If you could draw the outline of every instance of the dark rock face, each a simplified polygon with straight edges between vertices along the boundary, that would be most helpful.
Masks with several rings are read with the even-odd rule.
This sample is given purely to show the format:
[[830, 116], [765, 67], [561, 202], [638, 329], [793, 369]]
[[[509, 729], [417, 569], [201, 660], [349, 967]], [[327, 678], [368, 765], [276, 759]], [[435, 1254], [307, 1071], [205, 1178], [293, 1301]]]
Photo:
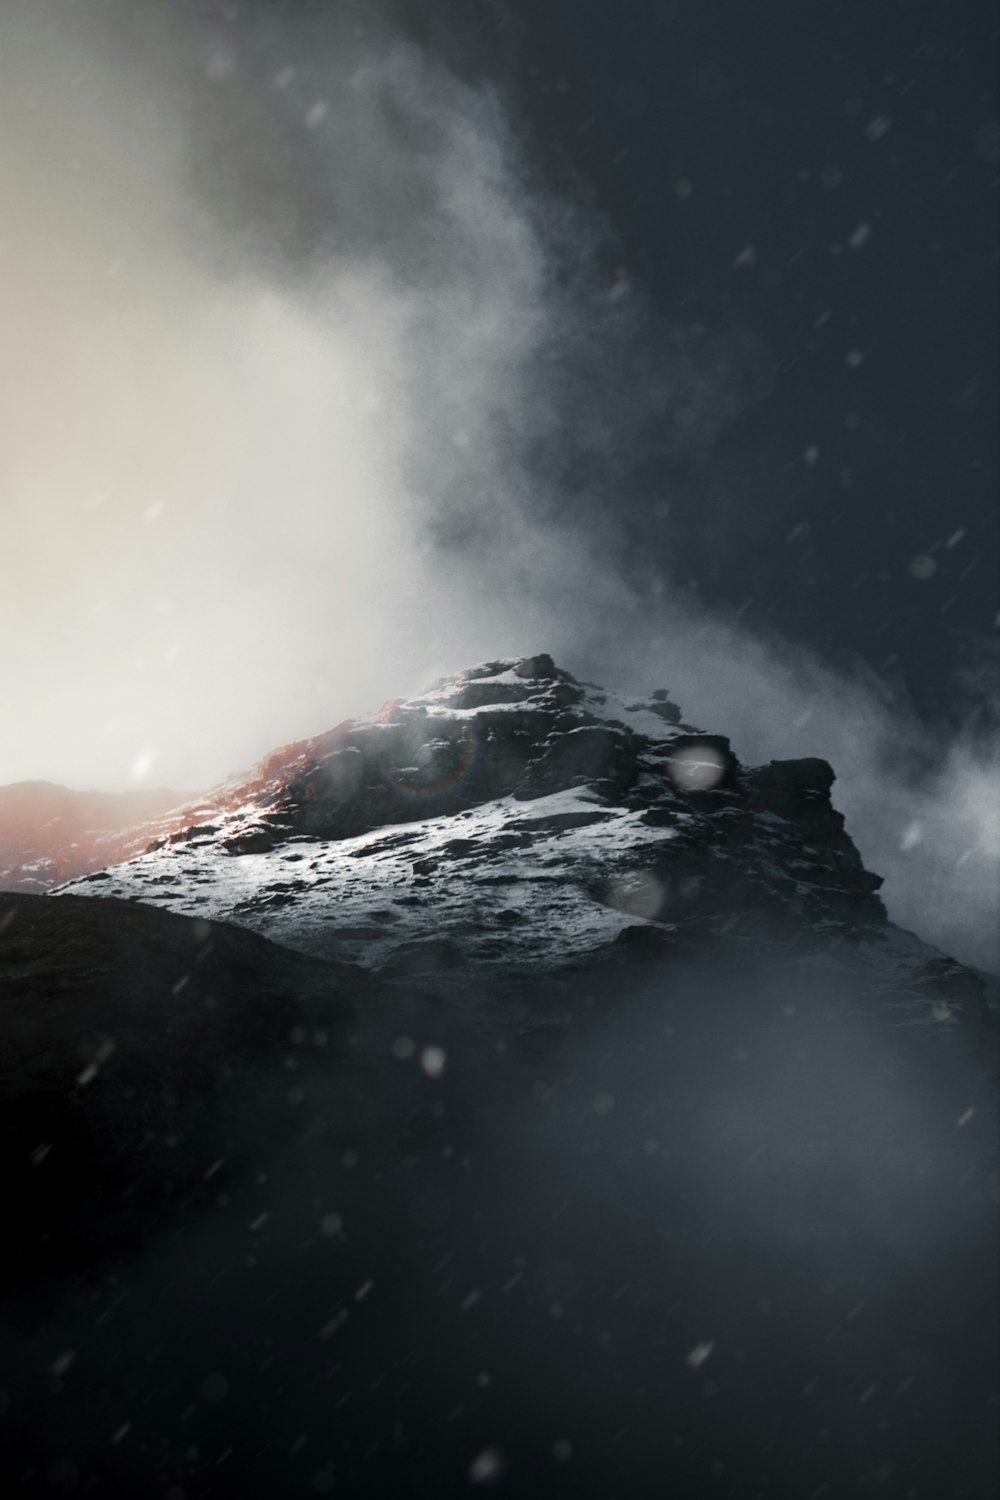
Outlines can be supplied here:
[[[778, 940], [810, 944], [815, 952], [855, 963], [864, 949], [875, 986], [906, 983], [907, 966], [932, 956], [918, 944], [915, 958], [887, 922], [876, 875], [866, 870], [831, 800], [833, 769], [823, 760], [777, 761], [758, 768], [742, 767], [726, 738], [685, 725], [664, 688], [635, 703], [574, 679], [542, 655], [518, 661], [493, 661], [433, 684], [428, 692], [269, 755], [253, 779], [206, 800], [197, 822], [183, 825], [139, 857], [72, 888], [145, 900], [191, 915], [233, 918], [293, 948], [382, 970], [410, 945], [445, 943], [463, 955], [464, 966], [526, 970], [577, 963], [613, 944], [628, 921], [656, 922], [680, 953]], [[372, 910], [389, 910], [394, 921], [371, 921]], [[517, 942], [504, 937], [512, 918], [517, 913]]]
[[[612, 796], [624, 795], [637, 783], [637, 759], [645, 738], [600, 711], [607, 698], [591, 699], [585, 688], [543, 655], [516, 662], [493, 662], [434, 684], [421, 699], [388, 704], [373, 721], [349, 721], [328, 734], [278, 752], [262, 763], [259, 789], [279, 781], [278, 804], [295, 829], [330, 838], [346, 837], [383, 824], [452, 814], [482, 802], [510, 796], [527, 799], [594, 782]], [[660, 700], [630, 710], [664, 716], [665, 706]]]
[[6, 1219], [0, 1343], [0, 1490], [22, 1496], [91, 1492], [120, 1500], [294, 1500], [317, 1494], [450, 1500], [482, 1485], [531, 1500], [656, 1496], [988, 1496], [997, 1489], [997, 1015], [984, 979], [893, 926], [831, 800], [832, 768], [817, 759], [743, 768], [726, 739], [684, 725], [665, 691], [629, 705], [537, 658], [487, 664], [269, 758], [247, 784], [228, 787], [163, 830], [152, 849], [60, 895], [0, 897], [0, 1168]]

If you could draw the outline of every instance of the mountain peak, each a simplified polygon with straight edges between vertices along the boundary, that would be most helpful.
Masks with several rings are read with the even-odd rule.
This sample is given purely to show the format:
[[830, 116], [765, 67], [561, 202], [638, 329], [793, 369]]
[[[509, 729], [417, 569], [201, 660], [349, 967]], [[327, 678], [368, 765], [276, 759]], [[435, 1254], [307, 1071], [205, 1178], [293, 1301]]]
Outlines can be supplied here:
[[969, 1005], [978, 980], [889, 922], [878, 893], [882, 878], [867, 870], [831, 799], [835, 771], [816, 757], [743, 766], [725, 736], [687, 725], [664, 687], [637, 701], [575, 678], [545, 654], [484, 662], [437, 680], [422, 692], [274, 751], [247, 780], [227, 784], [184, 813], [139, 855], [64, 887], [78, 893], [129, 898], [200, 918], [233, 921], [309, 955], [461, 988], [472, 973], [526, 975], [572, 970], [601, 955], [630, 953], [763, 955], [795, 949], [812, 966], [846, 965], [922, 1019], [949, 1020]]

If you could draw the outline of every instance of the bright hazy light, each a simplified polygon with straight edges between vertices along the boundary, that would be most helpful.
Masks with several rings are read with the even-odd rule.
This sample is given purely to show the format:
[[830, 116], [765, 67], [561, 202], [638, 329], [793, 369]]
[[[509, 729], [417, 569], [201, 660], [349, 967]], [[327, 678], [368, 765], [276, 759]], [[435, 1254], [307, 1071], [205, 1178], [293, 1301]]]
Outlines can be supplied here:
[[[788, 644], [712, 617], [666, 574], [647, 577], [624, 561], [622, 508], [636, 505], [622, 460], [676, 430], [705, 463], [728, 424], [747, 414], [738, 337], [690, 342], [608, 266], [599, 215], [549, 198], [530, 177], [491, 89], [466, 83], [389, 21], [393, 0], [343, 0], [322, 7], [208, 7], [150, 0], [3, 0], [0, 4], [0, 327], [0, 782], [47, 778], [79, 787], [201, 789], [284, 744], [481, 659], [546, 651], [577, 674], [638, 693], [669, 679], [689, 722], [729, 736], [743, 761], [824, 755], [838, 771], [834, 796], [896, 916], [965, 958], [997, 963], [997, 766], [990, 748], [959, 739], [943, 753], [873, 690]], [[719, 780], [701, 752], [682, 770], [690, 787]]]
[[[0, 308], [4, 337], [0, 446], [0, 681], [4, 705], [0, 782], [37, 777], [114, 787], [133, 782], [203, 786], [282, 743], [417, 685], [450, 649], [458, 666], [475, 639], [446, 573], [429, 578], [420, 537], [428, 489], [454, 487], [464, 472], [477, 502], [486, 487], [463, 452], [473, 441], [485, 462], [482, 413], [491, 410], [497, 363], [519, 358], [520, 325], [504, 313], [503, 298], [532, 294], [535, 246], [506, 205], [506, 168], [496, 140], [458, 89], [386, 34], [345, 52], [326, 31], [314, 79], [284, 65], [272, 41], [233, 26], [231, 40], [150, 5], [125, 0], [13, 0], [1, 14]], [[439, 194], [429, 258], [420, 259], [420, 196]], [[304, 258], [295, 242], [296, 215], [314, 217], [322, 251]], [[299, 180], [284, 204], [254, 177], [274, 159], [274, 183]], [[411, 142], [385, 111], [392, 101], [428, 138]], [[404, 281], [411, 219], [415, 281]]]

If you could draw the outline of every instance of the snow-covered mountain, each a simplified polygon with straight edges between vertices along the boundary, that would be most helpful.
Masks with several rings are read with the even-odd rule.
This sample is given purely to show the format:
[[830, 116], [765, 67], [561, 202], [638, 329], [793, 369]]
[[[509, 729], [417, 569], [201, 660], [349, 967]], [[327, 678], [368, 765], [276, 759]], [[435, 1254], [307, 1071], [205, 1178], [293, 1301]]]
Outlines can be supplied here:
[[881, 878], [867, 871], [831, 800], [834, 770], [819, 759], [779, 761], [753, 768], [741, 766], [725, 737], [686, 725], [665, 688], [634, 702], [575, 679], [545, 655], [485, 663], [435, 683], [424, 693], [275, 752], [246, 781], [235, 781], [182, 810], [143, 853], [61, 888], [75, 893], [125, 897], [195, 917], [232, 921], [306, 954], [359, 964], [384, 976], [427, 977], [435, 986], [464, 984], [470, 972], [515, 979], [591, 962], [618, 944], [683, 955], [764, 952], [792, 947], [813, 972], [848, 973], [916, 1019], [945, 1024], [983, 1020], [982, 978], [890, 923], [878, 894]]
[[993, 1497], [1000, 1477], [997, 1447], [997, 1018], [984, 980], [893, 925], [830, 797], [833, 771], [817, 759], [743, 768], [725, 739], [687, 726], [666, 691], [627, 703], [536, 658], [487, 663], [269, 757], [255, 772], [166, 817], [147, 849], [50, 895], [0, 893], [0, 1171], [6, 1224], [0, 1251], [0, 1491], [25, 1498], [89, 1492], [116, 1500], [304, 1500], [326, 1492], [361, 1500], [457, 1500], [484, 1485], [524, 1500], [699, 1500]]

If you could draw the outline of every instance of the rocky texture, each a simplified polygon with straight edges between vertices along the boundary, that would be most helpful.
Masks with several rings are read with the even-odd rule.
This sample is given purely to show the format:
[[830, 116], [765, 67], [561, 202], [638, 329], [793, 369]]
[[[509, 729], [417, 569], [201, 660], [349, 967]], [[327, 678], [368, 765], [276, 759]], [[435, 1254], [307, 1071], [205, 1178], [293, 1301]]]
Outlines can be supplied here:
[[192, 794], [163, 790], [110, 793], [75, 790], [48, 782], [23, 782], [0, 787], [0, 890], [22, 890], [36, 893], [142, 851], [157, 834], [161, 819], [167, 816], [169, 828], [176, 825], [168, 816], [189, 801]]
[[481, 973], [513, 977], [580, 967], [621, 943], [685, 955], [795, 944], [806, 962], [860, 975], [873, 993], [895, 996], [914, 1017], [981, 1028], [986, 1014], [980, 979], [887, 922], [876, 875], [867, 871], [830, 798], [835, 773], [823, 760], [774, 761], [757, 769], [741, 766], [726, 738], [687, 726], [664, 688], [636, 703], [578, 681], [542, 656], [490, 662], [436, 683], [425, 693], [271, 754], [247, 782], [227, 785], [141, 855], [72, 885], [75, 892], [118, 896], [249, 926], [286, 946], [390, 974]]

